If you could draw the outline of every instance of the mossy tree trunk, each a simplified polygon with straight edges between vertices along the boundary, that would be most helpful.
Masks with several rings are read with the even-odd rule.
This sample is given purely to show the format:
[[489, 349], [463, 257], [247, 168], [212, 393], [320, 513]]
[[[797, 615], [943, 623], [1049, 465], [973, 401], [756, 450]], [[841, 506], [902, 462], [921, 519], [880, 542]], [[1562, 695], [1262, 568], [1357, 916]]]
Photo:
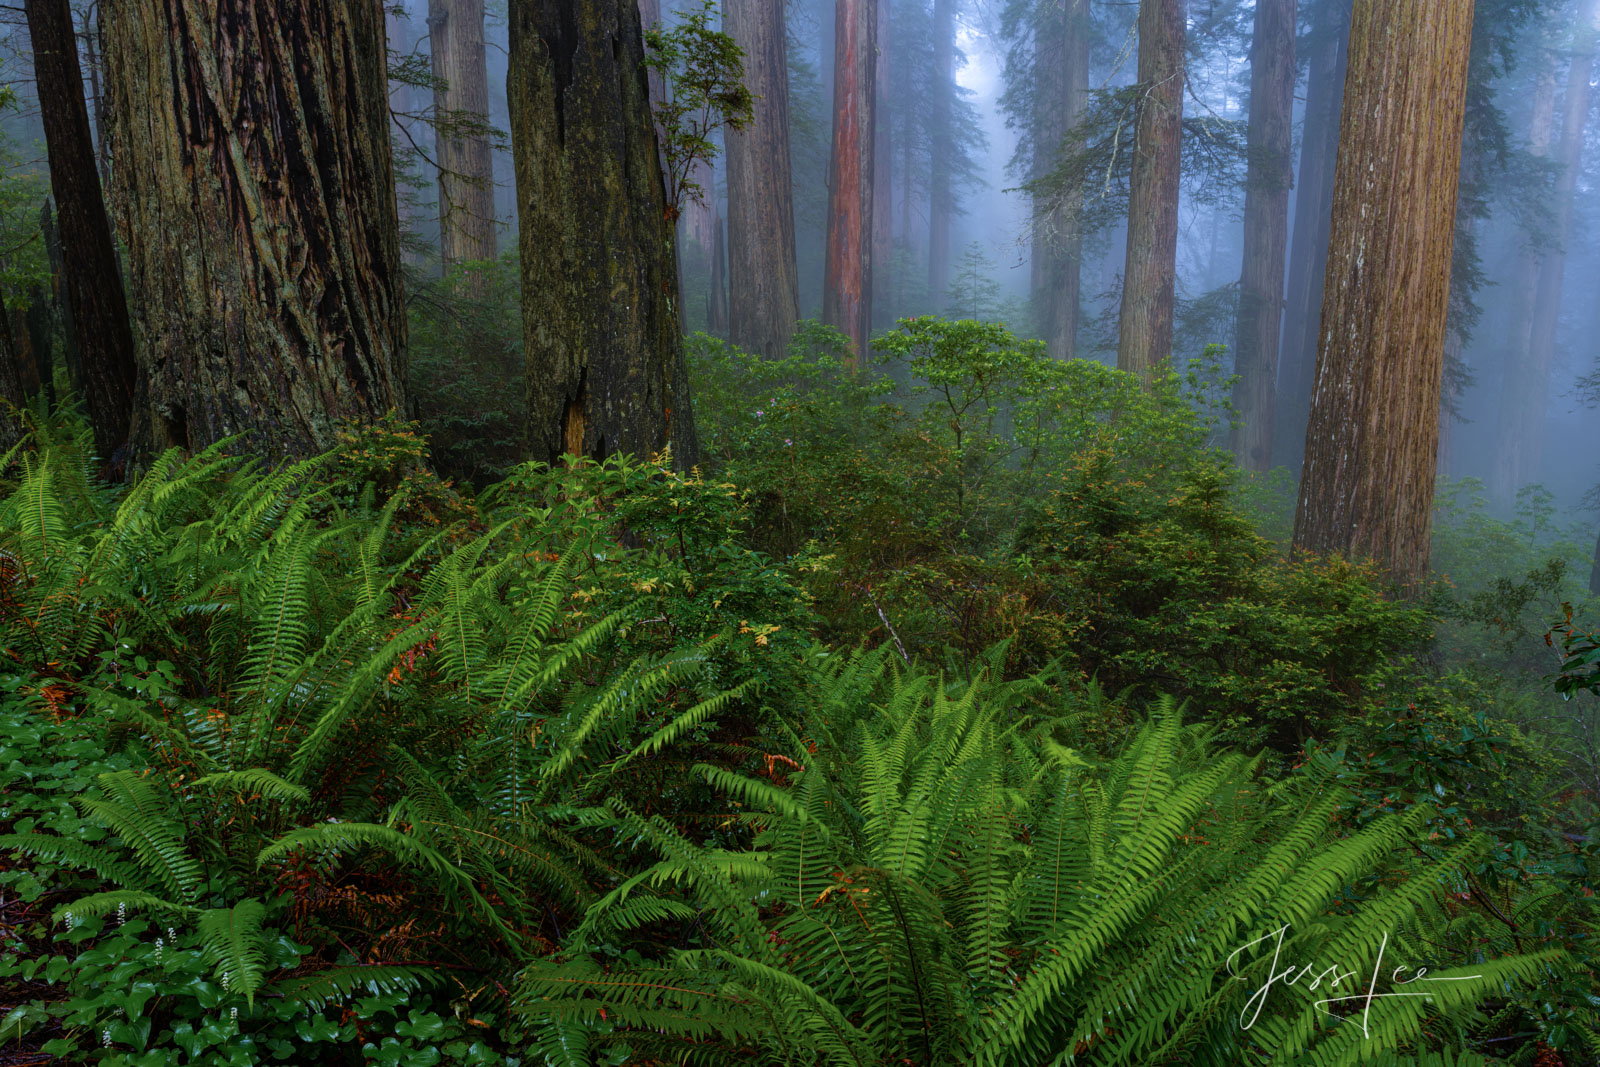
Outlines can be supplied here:
[[523, 314], [527, 377], [527, 439], [532, 458], [554, 463], [567, 454], [597, 459], [619, 452], [650, 454], [671, 443], [675, 462], [686, 467], [696, 460], [697, 450], [679, 329], [676, 259], [650, 103], [640, 19], [635, 0], [513, 0], [510, 9], [510, 65], [508, 87], [519, 211]]
[[1236, 327], [1234, 403], [1240, 423], [1232, 432], [1232, 450], [1242, 468], [1263, 473], [1270, 468], [1279, 343], [1288, 241], [1288, 202], [1292, 178], [1292, 105], [1296, 75], [1295, 46], [1297, 0], [1256, 0], [1254, 37], [1252, 42], [1247, 174], [1244, 226], [1244, 249]]
[[1357, 0], [1353, 13], [1319, 350], [1294, 535], [1296, 549], [1372, 556], [1404, 583], [1416, 581], [1428, 568], [1436, 467], [1443, 361], [1473, 9], [1473, 0]]
[[1171, 355], [1174, 319], [1182, 112], [1185, 70], [1186, 0], [1141, 0], [1138, 22], [1138, 101], [1134, 137], [1125, 266], [1119, 321], [1117, 367], [1148, 379], [1158, 363]]
[[113, 155], [149, 404], [141, 444], [199, 449], [227, 435], [246, 433], [250, 449], [269, 458], [315, 452], [333, 444], [338, 419], [371, 419], [403, 405], [406, 327], [402, 303], [399, 234], [391, 157], [383, 8], [374, 0], [107, 0], [106, 66], [114, 133]]
[[78, 60], [77, 40], [67, 0], [27, 0], [26, 10], [34, 52], [37, 88], [48, 148], [52, 190], [57, 207], [61, 271], [76, 344], [77, 384], [82, 391], [99, 455], [117, 465], [125, 453], [132, 430], [137, 378], [134, 344], [123, 283], [103, 196]]

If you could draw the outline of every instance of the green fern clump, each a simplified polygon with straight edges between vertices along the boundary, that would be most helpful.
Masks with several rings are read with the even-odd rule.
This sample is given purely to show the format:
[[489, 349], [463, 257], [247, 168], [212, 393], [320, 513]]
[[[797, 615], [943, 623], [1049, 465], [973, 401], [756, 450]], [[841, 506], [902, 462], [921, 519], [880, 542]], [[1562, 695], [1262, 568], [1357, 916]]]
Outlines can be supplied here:
[[[1403, 874], [1394, 861], [1423, 828], [1425, 808], [1394, 814], [1340, 837], [1335, 816], [1345, 796], [1328, 779], [1313, 776], [1268, 786], [1246, 756], [1214, 750], [1204, 731], [1182, 725], [1177, 705], [1165, 701], [1113, 761], [1093, 763], [1055, 739], [1053, 721], [1025, 715], [1026, 687], [981, 682], [952, 688], [933, 675], [897, 672], [884, 652], [824, 668], [780, 773], [756, 777], [707, 766], [698, 771], [722, 791], [731, 816], [756, 834], [750, 852], [700, 846], [661, 820], [609, 805], [629, 834], [661, 858], [594, 905], [560, 957], [532, 962], [518, 990], [529, 1038], [549, 1063], [577, 1063], [607, 1047], [642, 1058], [794, 1064], [1347, 1063], [1381, 1053], [1420, 1058], [1455, 1048], [1475, 1031], [1478, 1004], [1553, 974], [1560, 952], [1512, 953], [1463, 968], [1421, 936], [1444, 890], [1486, 845], [1474, 838]], [[1433, 1001], [1387, 999], [1367, 1032], [1348, 1005], [1316, 1005], [1325, 994], [1279, 983], [1254, 1019], [1252, 993], [1265, 982], [1272, 955], [1245, 948], [1282, 927], [1282, 960], [1333, 963], [1355, 974], [1370, 973], [1379, 954], [1473, 982], [1438, 982]], [[1382, 871], [1385, 889], [1352, 908], [1345, 888]], [[642, 939], [661, 948], [611, 956]]]

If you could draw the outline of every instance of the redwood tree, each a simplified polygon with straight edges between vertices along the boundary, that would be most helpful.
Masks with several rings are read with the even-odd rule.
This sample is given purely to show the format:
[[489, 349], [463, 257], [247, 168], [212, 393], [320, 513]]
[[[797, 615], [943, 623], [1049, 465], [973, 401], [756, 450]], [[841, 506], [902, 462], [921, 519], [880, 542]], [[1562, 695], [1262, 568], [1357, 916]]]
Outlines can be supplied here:
[[929, 234], [928, 243], [929, 295], [936, 302], [943, 299], [949, 284], [951, 219], [954, 212], [953, 170], [955, 83], [955, 0], [933, 0], [933, 62], [929, 125]]
[[489, 98], [484, 32], [484, 0], [429, 0], [428, 24], [433, 73], [438, 80], [434, 92], [437, 138], [438, 185], [441, 259], [446, 268], [464, 261], [494, 260], [498, 252], [494, 197], [492, 148], [488, 131]]
[[134, 348], [123, 284], [102, 193], [79, 65], [76, 39], [68, 0], [26, 0], [26, 12], [34, 54], [38, 96], [48, 149], [52, 191], [55, 197], [66, 305], [71, 308], [78, 386], [82, 391], [99, 453], [108, 460], [117, 455], [130, 440], [137, 379]]
[[1296, 548], [1373, 556], [1402, 581], [1413, 582], [1428, 569], [1443, 359], [1473, 7], [1472, 0], [1357, 0], [1353, 13], [1319, 350], [1294, 535]]
[[1287, 252], [1288, 200], [1292, 177], [1292, 105], [1296, 77], [1295, 46], [1297, 0], [1256, 0], [1254, 36], [1250, 58], [1251, 70], [1243, 260], [1236, 331], [1234, 403], [1239, 421], [1232, 435], [1232, 449], [1242, 468], [1266, 472], [1271, 465], [1278, 350]]
[[[114, 134], [113, 155], [148, 397], [142, 445], [201, 448], [225, 436], [247, 432], [253, 450], [268, 457], [315, 452], [330, 446], [340, 417], [372, 418], [403, 405], [406, 328], [401, 296], [399, 236], [389, 139], [390, 120], [382, 6], [367, 0], [107, 0], [106, 66]], [[80, 344], [93, 332], [79, 325]]]
[[833, 130], [822, 319], [851, 338], [856, 360], [866, 357], [871, 326], [871, 247], [873, 228], [873, 181], [877, 0], [837, 0], [835, 25]]
[[1171, 354], [1174, 320], [1182, 110], [1185, 70], [1186, 0], [1141, 0], [1138, 21], [1138, 102], [1134, 132], [1126, 256], [1119, 321], [1117, 367], [1148, 378], [1156, 364]]
[[[1082, 143], [1068, 146], [1068, 137], [1084, 116], [1088, 96], [1091, 29], [1087, 0], [1065, 0], [1047, 7], [1035, 35], [1036, 117], [1033, 169], [1036, 180], [1048, 174], [1065, 148], [1078, 149]], [[1081, 266], [1083, 238], [1078, 217], [1082, 206], [1082, 191], [1074, 186], [1070, 199], [1035, 207], [1030, 281], [1041, 335], [1052, 358], [1069, 359], [1075, 355], [1081, 296]]]
[[510, 6], [510, 62], [508, 85], [519, 214], [524, 342], [527, 373], [527, 435], [532, 458], [553, 463], [566, 454], [600, 459], [617, 452], [652, 454], [670, 442], [677, 463], [693, 464], [696, 448], [680, 335], [673, 230], [651, 109], [640, 17], [635, 0], [513, 0]]

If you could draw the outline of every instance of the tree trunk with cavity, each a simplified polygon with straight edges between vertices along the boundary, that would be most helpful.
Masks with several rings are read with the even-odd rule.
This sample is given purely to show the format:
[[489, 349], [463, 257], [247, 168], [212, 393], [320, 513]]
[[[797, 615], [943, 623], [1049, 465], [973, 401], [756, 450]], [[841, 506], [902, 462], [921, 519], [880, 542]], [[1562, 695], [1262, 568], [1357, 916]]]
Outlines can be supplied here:
[[1138, 22], [1138, 67], [1139, 99], [1134, 134], [1127, 243], [1118, 337], [1117, 367], [1148, 380], [1157, 364], [1171, 355], [1174, 317], [1182, 113], [1185, 66], [1186, 0], [1141, 0]]
[[76, 36], [67, 0], [26, 0], [26, 11], [33, 48], [38, 92], [48, 148], [52, 192], [56, 203], [63, 276], [77, 343], [80, 385], [100, 456], [116, 465], [130, 440], [137, 380], [134, 346], [122, 276], [102, 193], [79, 66]]
[[871, 327], [871, 244], [873, 229], [873, 176], [877, 0], [840, 0], [836, 8], [833, 127], [822, 319], [850, 337], [856, 362], [866, 358]]
[[739, 348], [774, 358], [783, 356], [799, 316], [799, 292], [789, 132], [789, 82], [784, 5], [763, 0], [724, 0], [724, 29], [745, 51], [745, 84], [754, 96], [754, 122], [742, 132], [725, 130], [728, 201], [729, 328], [731, 342]]
[[1319, 352], [1294, 535], [1297, 550], [1372, 556], [1404, 583], [1416, 582], [1428, 568], [1437, 453], [1441, 384], [1473, 8], [1472, 0], [1357, 0], [1353, 15]]
[[1232, 432], [1232, 450], [1242, 468], [1263, 473], [1271, 467], [1277, 364], [1287, 254], [1289, 193], [1292, 182], [1292, 106], [1296, 76], [1295, 45], [1297, 0], [1256, 0], [1252, 54], [1243, 258], [1236, 329], [1234, 403], [1240, 422]]
[[400, 288], [401, 264], [391, 153], [383, 11], [369, 0], [287, 0], [268, 6], [248, 0], [111, 0], [107, 7], [107, 78], [114, 124], [114, 157], [148, 396], [142, 446], [200, 449], [223, 437], [246, 433], [249, 451], [271, 459], [320, 451], [332, 445], [341, 418], [372, 419], [404, 405], [406, 323]]
[[492, 147], [487, 132], [459, 128], [462, 123], [488, 123], [489, 101], [484, 29], [484, 0], [430, 0], [428, 23], [433, 75], [442, 82], [434, 90], [435, 114], [443, 123], [436, 136], [441, 260], [446, 270], [462, 262], [492, 260], [498, 255], [494, 195]]
[[[1087, 0], [1066, 0], [1060, 7], [1052, 7], [1038, 28], [1035, 46], [1035, 68], [1038, 90], [1036, 110], [1034, 178], [1044, 178], [1058, 162], [1063, 152], [1081, 150], [1081, 143], [1066, 143], [1071, 131], [1082, 121], [1088, 100], [1091, 28]], [[1032, 289], [1040, 333], [1052, 358], [1074, 358], [1081, 300], [1081, 266], [1083, 242], [1080, 218], [1083, 203], [1082, 190], [1075, 190], [1059, 201], [1035, 206], [1033, 222]]]
[[565, 455], [602, 459], [614, 453], [654, 454], [670, 443], [677, 465], [693, 465], [697, 452], [680, 334], [675, 251], [651, 108], [640, 16], [633, 0], [513, 0], [510, 9], [510, 65], [508, 87], [519, 214], [523, 319], [527, 374], [527, 435], [532, 459], [555, 463]]

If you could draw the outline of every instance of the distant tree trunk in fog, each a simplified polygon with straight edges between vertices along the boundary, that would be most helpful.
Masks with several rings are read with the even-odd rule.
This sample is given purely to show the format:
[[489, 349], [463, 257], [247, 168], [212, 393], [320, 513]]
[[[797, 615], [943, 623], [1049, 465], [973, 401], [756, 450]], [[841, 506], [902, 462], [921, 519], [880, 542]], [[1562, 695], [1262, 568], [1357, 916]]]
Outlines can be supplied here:
[[1558, 165], [1553, 217], [1556, 245], [1547, 251], [1541, 261], [1529, 339], [1529, 363], [1519, 382], [1522, 401], [1519, 438], [1521, 462], [1513, 491], [1538, 480], [1541, 473], [1551, 372], [1555, 358], [1557, 330], [1562, 309], [1567, 247], [1573, 239], [1574, 199], [1581, 168], [1596, 51], [1596, 22], [1600, 17], [1600, 0], [1589, 0], [1581, 4], [1562, 110], [1561, 140], [1555, 157]]
[[[1292, 240], [1278, 372], [1277, 401], [1273, 437], [1273, 464], [1301, 468], [1317, 352], [1329, 241], [1342, 97], [1348, 57], [1348, 4], [1340, 4], [1337, 23], [1316, 26], [1317, 42], [1310, 60], [1300, 160], [1297, 177]], [[1319, 10], [1330, 11], [1326, 2]]]
[[[1091, 32], [1087, 0], [1066, 0], [1062, 7], [1052, 7], [1038, 28], [1035, 43], [1035, 68], [1037, 84], [1034, 178], [1042, 178], [1052, 170], [1065, 151], [1081, 149], [1081, 143], [1067, 144], [1068, 135], [1082, 120], [1087, 105]], [[1035, 206], [1033, 222], [1032, 289], [1040, 333], [1052, 358], [1069, 359], [1075, 355], [1081, 300], [1082, 232], [1079, 217], [1082, 207], [1082, 191], [1074, 191], [1060, 202]]]
[[891, 82], [890, 61], [892, 42], [890, 19], [892, 4], [889, 0], [878, 0], [877, 38], [879, 49], [875, 74], [876, 93], [875, 130], [873, 156], [873, 198], [874, 206], [872, 239], [873, 291], [876, 297], [874, 311], [878, 324], [888, 326], [899, 309], [891, 307], [887, 295], [891, 289], [893, 261], [893, 185], [891, 127], [889, 119], [891, 100]]
[[445, 122], [436, 139], [441, 259], [446, 269], [462, 262], [494, 259], [497, 255], [492, 146], [486, 132], [452, 130], [451, 119], [488, 123], [489, 101], [484, 32], [484, 0], [429, 0], [428, 16], [433, 74], [444, 83], [434, 91], [435, 112]]
[[735, 346], [773, 358], [783, 356], [799, 315], [799, 293], [789, 134], [789, 80], [784, 5], [758, 0], [724, 0], [723, 28], [745, 50], [745, 84], [754, 95], [754, 121], [744, 132], [726, 131], [728, 195], [729, 337]]
[[[1493, 463], [1489, 479], [1490, 497], [1498, 507], [1510, 508], [1527, 466], [1523, 450], [1528, 442], [1525, 432], [1525, 413], [1532, 396], [1527, 377], [1534, 372], [1530, 341], [1540, 276], [1541, 252], [1522, 240], [1519, 245], [1517, 261], [1510, 290], [1509, 336], [1505, 351]], [[1542, 65], [1536, 79], [1528, 129], [1528, 152], [1537, 159], [1547, 159], [1551, 145], [1554, 115], [1556, 53], [1547, 51], [1540, 57]], [[1543, 416], [1542, 400], [1539, 404], [1539, 418]]]
[[1352, 18], [1349, 69], [1345, 90], [1322, 330], [1294, 534], [1296, 549], [1372, 556], [1404, 583], [1418, 579], [1428, 567], [1437, 453], [1441, 383], [1473, 8], [1472, 0], [1357, 0]]
[[726, 289], [725, 229], [723, 219], [719, 216], [714, 219], [710, 263], [710, 291], [708, 299], [707, 319], [709, 332], [725, 337], [728, 331], [728, 307]]
[[107, 116], [104, 85], [101, 8], [98, 3], [91, 3], [83, 8], [81, 34], [84, 44], [85, 75], [89, 84], [89, 99], [95, 150], [102, 188], [111, 188], [109, 140], [110, 123]]
[[34, 54], [36, 84], [47, 145], [52, 191], [55, 197], [65, 289], [72, 313], [80, 383], [99, 454], [110, 462], [130, 442], [137, 378], [134, 347], [123, 283], [101, 187], [78, 61], [77, 43], [67, 0], [26, 0], [26, 11]]
[[1174, 314], [1181, 133], [1185, 61], [1186, 0], [1141, 0], [1138, 22], [1138, 78], [1140, 92], [1132, 152], [1132, 167], [1125, 266], [1119, 321], [1117, 367], [1148, 379], [1156, 364], [1171, 354]]
[[951, 218], [954, 211], [952, 161], [954, 150], [954, 0], [933, 0], [933, 97], [931, 103], [928, 266], [929, 296], [935, 307], [943, 301], [949, 284]]
[[1250, 56], [1251, 70], [1243, 260], [1236, 331], [1234, 403], [1240, 422], [1232, 432], [1231, 449], [1243, 469], [1261, 472], [1270, 469], [1279, 344], [1288, 238], [1288, 202], [1292, 179], [1292, 107], [1296, 77], [1295, 44], [1297, 0], [1256, 0], [1254, 37]]
[[671, 443], [675, 462], [687, 468], [698, 458], [680, 335], [674, 244], [651, 109], [640, 16], [633, 0], [514, 0], [510, 5], [510, 64], [507, 84], [518, 202], [528, 405], [527, 432], [532, 459], [555, 463], [565, 454], [601, 459], [614, 453], [650, 454]]
[[406, 323], [401, 294], [399, 238], [391, 153], [383, 9], [367, 0], [281, 0], [275, 7], [242, 0], [115, 0], [107, 6], [107, 77], [114, 123], [114, 153], [148, 396], [140, 447], [199, 449], [225, 436], [248, 432], [251, 451], [273, 458], [329, 448], [341, 417], [370, 419], [404, 406]]
[[873, 230], [873, 163], [876, 94], [875, 85], [877, 0], [839, 0], [836, 8], [833, 128], [823, 298], [823, 320], [849, 336], [857, 364], [867, 357], [871, 326], [871, 242]]

